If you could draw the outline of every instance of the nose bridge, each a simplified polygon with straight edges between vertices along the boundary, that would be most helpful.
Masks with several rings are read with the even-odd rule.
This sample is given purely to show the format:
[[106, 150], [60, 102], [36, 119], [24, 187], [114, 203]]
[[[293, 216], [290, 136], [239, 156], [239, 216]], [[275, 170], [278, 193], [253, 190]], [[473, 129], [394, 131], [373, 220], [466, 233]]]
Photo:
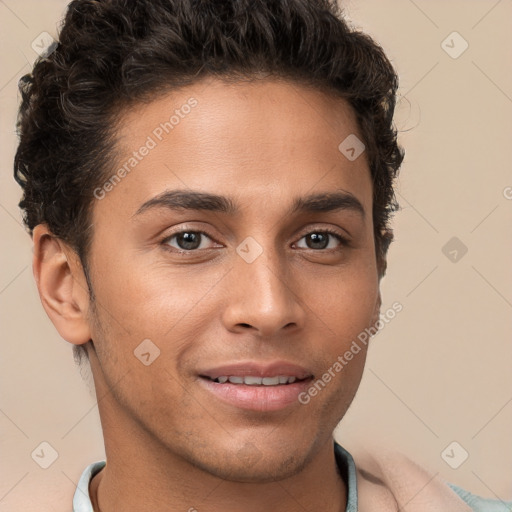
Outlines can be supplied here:
[[231, 328], [241, 324], [248, 325], [258, 330], [262, 335], [269, 336], [290, 324], [301, 325], [304, 313], [296, 295], [295, 287], [286, 268], [286, 263], [268, 236], [264, 240], [261, 236], [259, 242], [251, 237], [246, 238], [237, 248], [231, 280], [232, 291], [226, 313], [226, 320]]

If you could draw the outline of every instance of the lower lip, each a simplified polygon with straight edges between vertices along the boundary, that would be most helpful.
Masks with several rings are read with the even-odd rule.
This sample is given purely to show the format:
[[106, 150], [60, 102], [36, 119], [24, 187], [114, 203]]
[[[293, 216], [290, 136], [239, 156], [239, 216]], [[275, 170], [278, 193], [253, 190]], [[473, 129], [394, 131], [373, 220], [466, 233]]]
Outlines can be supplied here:
[[200, 377], [201, 384], [223, 402], [232, 405], [241, 409], [264, 412], [281, 410], [295, 403], [299, 405], [298, 395], [309, 387], [311, 379], [295, 382], [290, 384], [271, 386], [254, 386], [242, 384], [233, 384], [228, 382], [223, 384], [215, 382], [207, 378]]

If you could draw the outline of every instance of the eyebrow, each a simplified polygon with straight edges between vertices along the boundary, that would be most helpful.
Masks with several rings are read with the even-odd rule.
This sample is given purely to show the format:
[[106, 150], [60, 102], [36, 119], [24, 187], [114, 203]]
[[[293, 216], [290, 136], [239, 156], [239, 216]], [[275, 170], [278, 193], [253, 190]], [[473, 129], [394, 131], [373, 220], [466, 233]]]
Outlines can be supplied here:
[[[184, 190], [171, 190], [162, 193], [150, 199], [141, 205], [134, 216], [140, 215], [155, 208], [163, 208], [175, 210], [213, 211], [233, 216], [240, 211], [235, 201], [229, 197], [208, 193]], [[359, 200], [350, 193], [343, 191], [336, 191], [313, 194], [295, 199], [287, 214], [291, 215], [309, 212], [329, 212], [346, 210], [354, 212], [365, 218], [365, 209]]]

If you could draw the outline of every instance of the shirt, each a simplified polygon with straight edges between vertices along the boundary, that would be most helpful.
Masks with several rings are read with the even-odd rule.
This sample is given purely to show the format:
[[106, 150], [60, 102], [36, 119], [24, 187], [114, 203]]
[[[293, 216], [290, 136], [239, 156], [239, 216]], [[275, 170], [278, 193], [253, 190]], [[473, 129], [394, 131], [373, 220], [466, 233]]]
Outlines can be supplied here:
[[[334, 442], [335, 457], [338, 468], [347, 488], [347, 503], [345, 512], [358, 512], [358, 495], [356, 466], [353, 457], [349, 452], [336, 442]], [[79, 480], [73, 499], [73, 512], [94, 512], [91, 501], [89, 491], [89, 485], [93, 477], [106, 466], [106, 460], [95, 462], [86, 467]], [[455, 485], [448, 483], [449, 487], [475, 512], [510, 512], [512, 509], [512, 502], [507, 502], [479, 497]]]

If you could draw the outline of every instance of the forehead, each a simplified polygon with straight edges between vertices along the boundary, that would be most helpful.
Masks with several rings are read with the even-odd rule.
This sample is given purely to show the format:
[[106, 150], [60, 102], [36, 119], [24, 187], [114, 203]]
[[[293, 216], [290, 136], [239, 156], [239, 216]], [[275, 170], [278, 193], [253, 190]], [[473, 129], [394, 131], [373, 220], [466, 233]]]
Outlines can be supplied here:
[[343, 100], [315, 89], [291, 82], [265, 79], [248, 82], [229, 83], [210, 78], [159, 97], [151, 102], [133, 106], [126, 111], [118, 125], [118, 150], [108, 178], [124, 167], [121, 179], [111, 188], [101, 208], [118, 203], [118, 211], [131, 216], [144, 202], [166, 190], [185, 189], [237, 197], [243, 202], [263, 207], [280, 204], [289, 207], [289, 196], [296, 198], [308, 193], [331, 191], [341, 189], [357, 195], [366, 208], [371, 209], [371, 181], [365, 153], [351, 162], [338, 147], [348, 138], [362, 139], [351, 107]]

